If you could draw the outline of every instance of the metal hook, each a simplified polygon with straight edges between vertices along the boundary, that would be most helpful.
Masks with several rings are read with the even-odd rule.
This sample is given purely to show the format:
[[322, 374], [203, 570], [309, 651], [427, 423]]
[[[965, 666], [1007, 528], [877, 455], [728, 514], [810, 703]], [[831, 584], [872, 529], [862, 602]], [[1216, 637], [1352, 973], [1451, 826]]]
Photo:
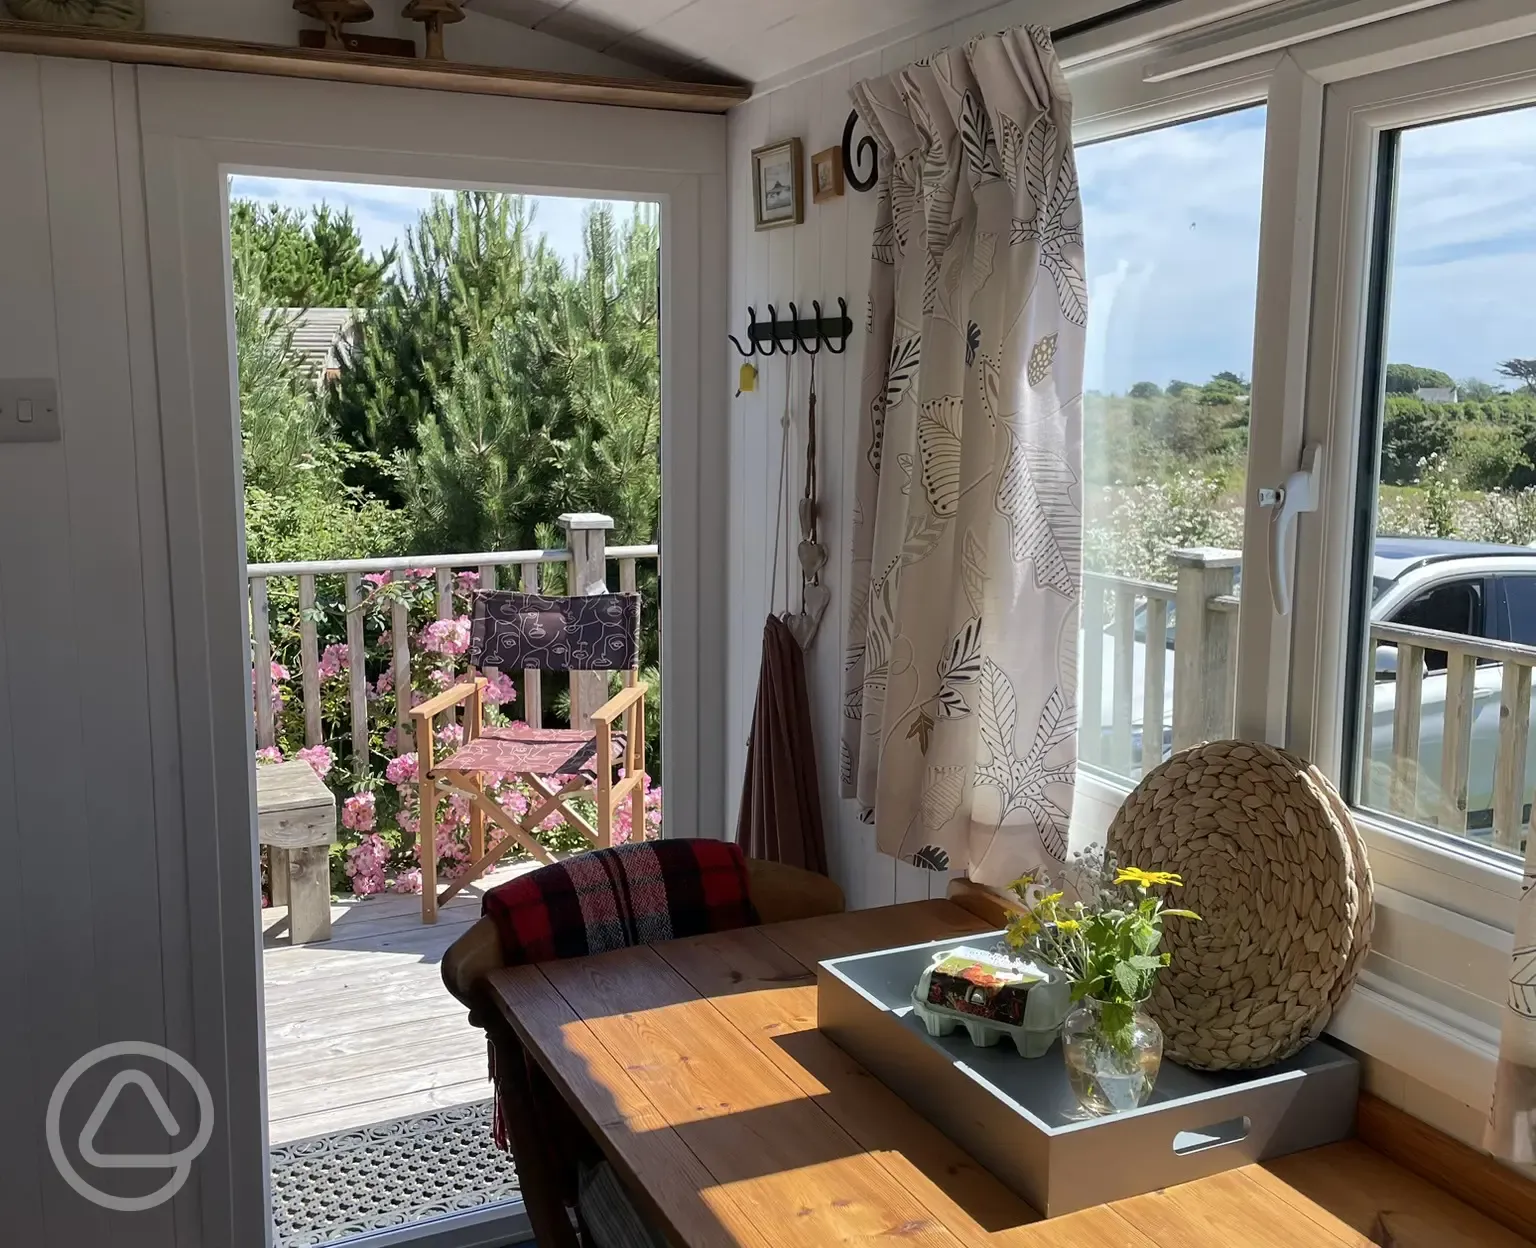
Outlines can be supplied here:
[[760, 354], [771, 356], [780, 353], [780, 349], [778, 337], [778, 320], [775, 305], [769, 304], [768, 309], [770, 317], [770, 336], [768, 340], [768, 350], [760, 350]]
[[[812, 341], [816, 344], [813, 350], [812, 346], [801, 343], [807, 354], [814, 356], [819, 355], [826, 341], [823, 333], [821, 308], [819, 301], [813, 300], [814, 319], [813, 323]], [[799, 337], [798, 320], [796, 332]]]
[[799, 322], [800, 318], [798, 308], [792, 300], [788, 306], [790, 311], [789, 334], [790, 349], [787, 354], [793, 355], [800, 353], [803, 345], [800, 337]]
[[[826, 339], [827, 350], [834, 354], [840, 355], [846, 353], [848, 348], [848, 336], [846, 332], [841, 335], [842, 341], [841, 347], [833, 346], [830, 338]], [[849, 322], [846, 300], [839, 296], [838, 301], [840, 311], [839, 316], [840, 322]]]
[[752, 340], [751, 331], [757, 323], [755, 308], [749, 306], [750, 323], [749, 328], [749, 341], [751, 345], [751, 349], [744, 348], [738, 339], [732, 334], [728, 335], [729, 340], [743, 357], [751, 357], [759, 354], [757, 343]]

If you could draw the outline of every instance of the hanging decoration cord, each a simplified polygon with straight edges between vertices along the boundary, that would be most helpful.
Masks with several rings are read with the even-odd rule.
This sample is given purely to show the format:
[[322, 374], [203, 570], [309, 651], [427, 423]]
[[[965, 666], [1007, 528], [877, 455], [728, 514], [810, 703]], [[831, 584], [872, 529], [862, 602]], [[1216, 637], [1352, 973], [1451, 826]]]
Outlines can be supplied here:
[[[780, 421], [781, 431], [781, 448], [776, 499], [776, 508], [769, 591], [769, 611], [776, 614], [779, 588], [779, 564], [790, 507], [790, 485], [788, 475], [792, 426], [792, 398], [793, 364], [786, 355], [786, 363], [784, 405]], [[790, 604], [790, 568], [786, 550], [783, 592], [783, 610], [788, 611]]]

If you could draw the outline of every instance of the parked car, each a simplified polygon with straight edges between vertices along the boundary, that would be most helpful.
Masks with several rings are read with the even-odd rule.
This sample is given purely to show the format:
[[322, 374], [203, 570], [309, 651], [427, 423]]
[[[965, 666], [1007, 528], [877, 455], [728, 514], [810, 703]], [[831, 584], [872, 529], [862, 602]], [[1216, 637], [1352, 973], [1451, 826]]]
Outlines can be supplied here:
[[[1445, 539], [1383, 536], [1376, 540], [1373, 568], [1371, 622], [1390, 623], [1536, 647], [1536, 548]], [[1474, 840], [1490, 840], [1503, 665], [1485, 661], [1476, 670], [1468, 783], [1468, 829]], [[1370, 746], [1363, 790], [1364, 805], [1383, 810], [1389, 809], [1394, 711], [1396, 703], [1396, 647], [1382, 645], [1376, 649]], [[1426, 655], [1422, 695], [1418, 787], [1421, 809], [1433, 810], [1438, 797], [1442, 752], [1447, 659], [1443, 651]], [[1135, 751], [1139, 753], [1145, 656], [1145, 607], [1138, 607], [1132, 692]], [[1165, 753], [1171, 743], [1174, 667], [1174, 620], [1171, 606], [1165, 660], [1163, 734]], [[1104, 672], [1102, 718], [1106, 743], [1112, 721], [1113, 626], [1103, 639]], [[1536, 784], [1536, 734], [1530, 734], [1526, 787], [1528, 818], [1531, 786]]]

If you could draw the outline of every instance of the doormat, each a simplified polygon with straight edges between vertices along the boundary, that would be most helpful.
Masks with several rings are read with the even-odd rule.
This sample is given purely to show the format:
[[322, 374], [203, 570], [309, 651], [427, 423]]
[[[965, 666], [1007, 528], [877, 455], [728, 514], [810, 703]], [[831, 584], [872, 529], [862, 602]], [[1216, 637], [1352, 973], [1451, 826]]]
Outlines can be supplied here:
[[423, 1220], [518, 1199], [520, 1189], [511, 1158], [496, 1148], [493, 1138], [493, 1101], [487, 1100], [273, 1147], [270, 1154], [276, 1248], [308, 1248], [366, 1232], [409, 1225]]

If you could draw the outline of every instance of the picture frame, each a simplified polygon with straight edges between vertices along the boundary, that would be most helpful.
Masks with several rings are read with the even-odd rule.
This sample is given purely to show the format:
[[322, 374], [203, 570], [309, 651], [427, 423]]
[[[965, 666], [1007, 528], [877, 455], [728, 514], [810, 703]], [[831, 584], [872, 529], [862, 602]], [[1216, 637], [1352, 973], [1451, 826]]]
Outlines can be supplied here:
[[803, 161], [801, 142], [797, 137], [755, 148], [752, 153], [754, 221], [758, 231], [802, 224], [804, 220]]
[[820, 203], [845, 195], [845, 185], [841, 147], [834, 146], [814, 154], [811, 159], [811, 181], [813, 202]]

